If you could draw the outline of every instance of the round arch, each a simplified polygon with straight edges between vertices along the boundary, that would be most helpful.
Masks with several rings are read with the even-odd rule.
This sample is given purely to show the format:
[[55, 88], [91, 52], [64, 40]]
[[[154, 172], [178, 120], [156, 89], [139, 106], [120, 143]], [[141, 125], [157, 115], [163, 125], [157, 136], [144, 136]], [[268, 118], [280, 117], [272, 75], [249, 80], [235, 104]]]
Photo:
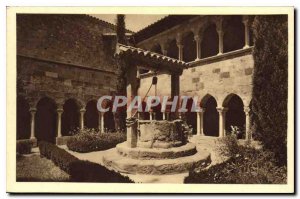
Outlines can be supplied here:
[[47, 141], [53, 143], [55, 143], [55, 139], [57, 130], [57, 114], [56, 112], [57, 106], [54, 100], [48, 97], [43, 97], [45, 98], [40, 99], [37, 104], [37, 110], [35, 118], [36, 120], [36, 124], [35, 129], [36, 135], [35, 135], [38, 141]]
[[219, 39], [218, 34], [216, 28], [216, 24], [212, 23], [207, 23], [209, 24], [205, 25], [201, 31], [202, 35], [201, 50], [201, 58], [204, 58], [212, 56], [217, 55], [219, 50]]
[[84, 126], [88, 128], [93, 128], [98, 129], [99, 125], [99, 116], [97, 108], [97, 101], [95, 100], [90, 100], [86, 105], [86, 111], [84, 115]]
[[241, 49], [244, 47], [245, 41], [245, 29], [244, 25], [242, 21], [242, 16], [241, 16], [235, 15], [237, 16], [231, 16], [225, 19], [223, 23], [224, 31], [223, 39], [224, 53], [236, 50]]
[[72, 98], [71, 99], [67, 99], [64, 103], [63, 107], [62, 120], [62, 131], [61, 131], [63, 136], [67, 136], [71, 135], [71, 131], [75, 130], [75, 129], [79, 128], [80, 112], [79, 113], [80, 104], [78, 101]]
[[217, 102], [215, 98], [212, 95], [208, 94], [201, 99], [200, 106], [201, 107], [205, 109], [203, 116], [203, 127], [204, 135], [209, 136], [214, 136], [218, 137], [219, 135], [219, 115], [217, 109]]
[[194, 34], [191, 30], [190, 32], [187, 32], [183, 37], [183, 61], [188, 62], [194, 61], [195, 60], [197, 56], [196, 47], [196, 43], [194, 39]]
[[242, 132], [237, 135], [239, 139], [244, 138], [245, 138], [245, 132], [244, 134], [245, 128], [245, 124], [246, 118], [244, 110], [244, 104], [242, 100], [238, 95], [231, 93], [225, 98], [223, 103], [223, 107], [227, 108], [227, 110], [225, 120], [225, 126], [226, 132], [230, 132], [232, 131], [232, 127], [236, 127]]

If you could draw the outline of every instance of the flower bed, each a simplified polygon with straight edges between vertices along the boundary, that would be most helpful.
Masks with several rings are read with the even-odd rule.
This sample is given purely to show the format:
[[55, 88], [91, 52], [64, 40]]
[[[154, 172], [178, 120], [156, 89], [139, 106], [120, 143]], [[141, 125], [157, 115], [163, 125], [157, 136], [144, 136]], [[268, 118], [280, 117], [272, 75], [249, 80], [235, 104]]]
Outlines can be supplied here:
[[67, 144], [68, 149], [76, 152], [80, 152], [82, 153], [96, 151], [106, 150], [114, 147], [118, 144], [122, 142], [126, 141], [126, 135], [123, 133], [100, 133], [95, 130], [91, 129], [85, 129], [81, 130], [73, 136], [68, 139]]

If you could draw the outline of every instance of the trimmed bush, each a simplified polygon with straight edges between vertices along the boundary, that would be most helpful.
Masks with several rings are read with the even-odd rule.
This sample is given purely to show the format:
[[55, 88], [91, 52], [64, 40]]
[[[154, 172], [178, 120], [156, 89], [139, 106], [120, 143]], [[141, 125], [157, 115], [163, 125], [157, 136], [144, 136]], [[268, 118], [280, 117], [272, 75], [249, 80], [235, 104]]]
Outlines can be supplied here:
[[79, 159], [69, 153], [63, 149], [62, 149], [51, 143], [50, 143], [42, 141], [39, 143], [40, 154], [45, 157], [52, 160], [54, 163], [56, 165], [68, 173], [69, 173], [70, 165], [72, 162], [76, 161], [80, 160]]
[[83, 161], [70, 154], [66, 151], [51, 143], [40, 141], [39, 144], [40, 154], [45, 157], [52, 160], [54, 164], [61, 168], [63, 170], [67, 172], [70, 176], [71, 181], [76, 182], [121, 182], [128, 183], [133, 182], [127, 177], [125, 177], [116, 172], [108, 170], [108, 169], [98, 164], [87, 161]]
[[106, 150], [114, 147], [118, 144], [122, 142], [126, 141], [126, 135], [123, 133], [100, 133], [95, 130], [91, 129], [82, 129], [84, 130], [80, 130], [77, 134], [73, 136], [67, 141], [67, 145], [68, 149], [74, 151], [83, 153], [88, 152]]
[[132, 181], [127, 177], [125, 177], [120, 174], [113, 171], [111, 171], [106, 168], [105, 167], [95, 163], [87, 161], [76, 161], [71, 163], [70, 172], [71, 177], [71, 181], [80, 182], [106, 182], [127, 183], [131, 183]]
[[34, 143], [32, 142], [34, 141], [27, 139], [29, 140], [17, 140], [17, 144], [16, 147], [17, 153], [22, 154], [30, 154]]

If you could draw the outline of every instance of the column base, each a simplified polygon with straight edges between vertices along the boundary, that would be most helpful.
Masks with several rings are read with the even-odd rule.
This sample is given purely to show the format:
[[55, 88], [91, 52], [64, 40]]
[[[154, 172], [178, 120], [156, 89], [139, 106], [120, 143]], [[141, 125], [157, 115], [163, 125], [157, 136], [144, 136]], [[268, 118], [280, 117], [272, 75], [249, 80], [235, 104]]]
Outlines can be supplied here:
[[246, 49], [250, 47], [249, 45], [246, 45], [242, 48], [245, 49]]
[[37, 147], [37, 139], [34, 137], [32, 137], [29, 139], [32, 143], [32, 147]]

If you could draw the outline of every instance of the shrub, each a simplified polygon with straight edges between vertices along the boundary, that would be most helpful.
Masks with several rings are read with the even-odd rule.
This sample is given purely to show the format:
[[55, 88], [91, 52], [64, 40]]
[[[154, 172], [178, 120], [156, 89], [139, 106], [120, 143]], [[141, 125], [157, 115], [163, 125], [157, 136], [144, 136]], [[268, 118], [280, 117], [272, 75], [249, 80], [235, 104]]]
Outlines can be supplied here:
[[119, 143], [126, 141], [126, 135], [123, 133], [100, 133], [95, 130], [91, 129], [84, 129], [82, 130], [81, 130], [67, 141], [67, 145], [68, 149], [73, 151], [80, 152], [85, 153], [83, 152], [88, 152], [106, 150], [114, 147]]
[[39, 143], [40, 154], [45, 157], [52, 160], [54, 163], [56, 165], [66, 172], [69, 172], [70, 166], [71, 163], [75, 161], [80, 160], [74, 156], [70, 154], [66, 151], [62, 149], [51, 143], [50, 143], [42, 141]]
[[286, 167], [278, 167], [274, 162], [274, 154], [271, 152], [261, 150], [257, 150], [253, 148], [243, 146], [239, 146], [241, 152], [235, 156], [230, 158], [226, 161], [220, 164], [214, 165], [205, 170], [198, 172], [194, 171], [189, 173], [189, 176], [185, 178], [184, 183], [208, 183], [231, 184], [283, 184], [287, 183], [287, 171]]
[[71, 181], [76, 182], [132, 182], [128, 177], [124, 177], [118, 173], [111, 171], [104, 167], [98, 164], [87, 161], [83, 161], [70, 154], [66, 151], [51, 143], [40, 141], [39, 144], [40, 154], [45, 157], [52, 160], [54, 164], [61, 168], [63, 170], [67, 172], [70, 176]]
[[71, 181], [80, 182], [111, 182], [128, 183], [133, 182], [127, 177], [125, 177], [120, 174], [113, 171], [111, 171], [104, 167], [98, 164], [87, 161], [76, 161], [71, 163], [70, 173], [71, 177]]
[[287, 158], [287, 106], [288, 72], [288, 30], [287, 15], [273, 15], [269, 16], [263, 15], [259, 16], [256, 16], [253, 24], [254, 40], [254, 48], [253, 52], [254, 64], [252, 110], [253, 112], [252, 119], [255, 129], [254, 133], [256, 138], [263, 142], [264, 148], [274, 152], [278, 163], [286, 166]]
[[235, 156], [239, 153], [240, 149], [240, 145], [239, 147], [238, 142], [237, 136], [234, 132], [230, 133], [224, 137], [220, 138], [218, 141], [218, 145], [217, 150], [221, 156], [223, 156], [227, 158], [230, 158]]
[[17, 144], [16, 147], [17, 153], [22, 154], [30, 154], [34, 143], [33, 142], [32, 140], [17, 140]]

